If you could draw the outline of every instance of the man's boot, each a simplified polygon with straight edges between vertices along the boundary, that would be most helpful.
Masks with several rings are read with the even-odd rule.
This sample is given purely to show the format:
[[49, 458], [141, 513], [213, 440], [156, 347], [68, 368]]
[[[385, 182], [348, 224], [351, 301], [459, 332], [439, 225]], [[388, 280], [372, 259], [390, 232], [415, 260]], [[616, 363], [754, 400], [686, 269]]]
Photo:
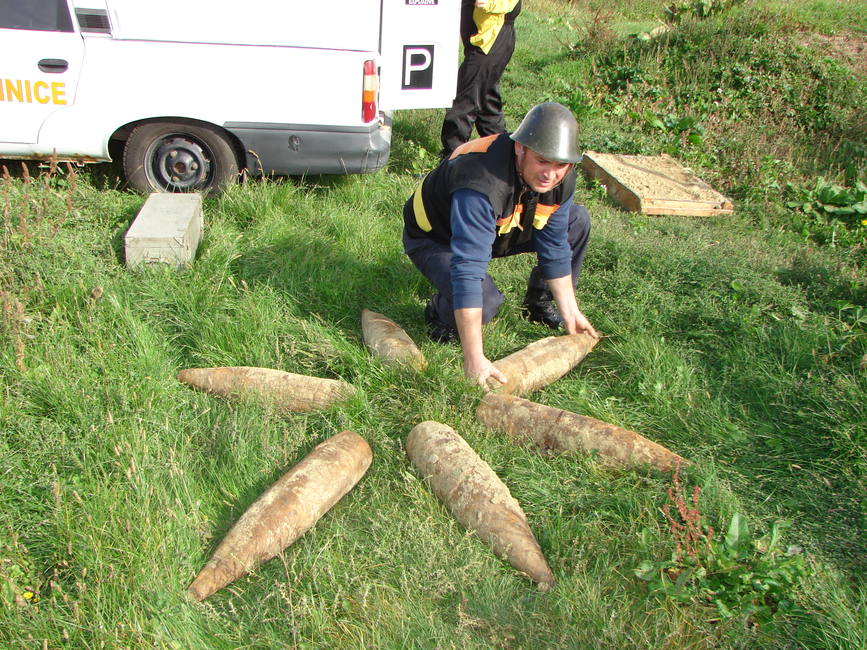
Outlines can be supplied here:
[[457, 329], [449, 326], [438, 319], [432, 302], [429, 301], [424, 310], [424, 317], [428, 327], [428, 335], [434, 342], [446, 344], [459, 344], [459, 338]]
[[528, 320], [542, 324], [552, 329], [559, 329], [564, 325], [564, 321], [557, 308], [551, 293], [545, 290], [529, 289], [525, 295], [522, 308], [525, 315]]

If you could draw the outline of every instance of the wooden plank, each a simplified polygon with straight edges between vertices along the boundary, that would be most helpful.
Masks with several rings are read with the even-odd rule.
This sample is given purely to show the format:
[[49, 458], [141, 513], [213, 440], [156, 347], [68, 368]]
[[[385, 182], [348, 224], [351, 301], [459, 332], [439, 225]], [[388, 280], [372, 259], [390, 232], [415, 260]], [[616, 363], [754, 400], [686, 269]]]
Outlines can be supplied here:
[[593, 178], [597, 179], [600, 183], [604, 185], [609, 196], [626, 209], [630, 211], [640, 211], [641, 205], [641, 198], [634, 192], [620, 182], [611, 174], [605, 169], [587, 152], [583, 155], [581, 165], [585, 172]]
[[730, 214], [734, 211], [733, 203], [668, 155], [648, 156], [609, 154], [585, 152], [582, 162], [582, 168], [587, 175], [600, 181], [611, 198], [627, 210], [647, 214], [661, 215], [712, 216]]
[[639, 210], [643, 214], [661, 216], [716, 216], [732, 214], [733, 210], [728, 210], [717, 208], [708, 208], [686, 207], [681, 208], [669, 207], [662, 208], [646, 207]]

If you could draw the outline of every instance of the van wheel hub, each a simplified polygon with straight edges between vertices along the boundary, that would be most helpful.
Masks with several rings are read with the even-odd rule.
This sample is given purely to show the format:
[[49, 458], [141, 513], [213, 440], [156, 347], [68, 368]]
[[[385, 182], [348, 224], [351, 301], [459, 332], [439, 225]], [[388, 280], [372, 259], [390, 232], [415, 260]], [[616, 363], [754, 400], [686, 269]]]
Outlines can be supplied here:
[[236, 179], [239, 171], [239, 164], [234, 142], [227, 132], [213, 125], [182, 121], [159, 121], [140, 124], [131, 131], [124, 147], [123, 158], [124, 170], [131, 187], [144, 193], [157, 192], [192, 192], [215, 193]]
[[206, 149], [199, 143], [186, 137], [176, 136], [170, 136], [154, 143], [153, 150], [148, 157], [153, 162], [152, 169], [156, 181], [163, 186], [174, 186], [175, 191], [189, 190], [199, 185], [207, 178], [210, 171], [210, 157]]

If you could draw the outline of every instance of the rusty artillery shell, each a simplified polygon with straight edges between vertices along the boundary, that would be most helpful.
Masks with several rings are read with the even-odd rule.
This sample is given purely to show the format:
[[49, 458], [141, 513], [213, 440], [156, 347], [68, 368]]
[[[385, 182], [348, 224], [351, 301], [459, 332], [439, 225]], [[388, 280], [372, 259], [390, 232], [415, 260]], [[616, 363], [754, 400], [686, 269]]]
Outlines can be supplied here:
[[509, 383], [502, 384], [494, 379], [488, 379], [488, 386], [496, 392], [508, 394], [524, 394], [541, 388], [557, 380], [576, 366], [593, 348], [599, 340], [587, 334], [578, 334], [547, 337], [534, 342], [522, 349], [492, 364], [507, 376]]
[[181, 370], [178, 375], [178, 379], [194, 388], [225, 397], [252, 397], [283, 410], [299, 412], [307, 412], [326, 408], [337, 402], [351, 398], [355, 391], [353, 386], [343, 381], [295, 374], [275, 369], [238, 366], [233, 367], [193, 368]]
[[477, 408], [477, 417], [491, 429], [505, 433], [514, 439], [523, 442], [531, 442], [545, 449], [569, 452], [579, 451], [587, 453], [597, 451], [600, 461], [613, 466], [636, 468], [649, 464], [663, 471], [673, 470], [678, 460], [686, 466], [687, 461], [664, 447], [632, 431], [589, 417], [547, 406], [514, 396], [487, 393]]
[[355, 486], [368, 469], [372, 459], [372, 452], [366, 441], [356, 433], [347, 430], [337, 434], [318, 445], [266, 491], [249, 507], [224, 538], [206, 565], [189, 586], [188, 593], [197, 601], [203, 600], [227, 584], [277, 555], [315, 524], [330, 508]]
[[428, 366], [425, 357], [405, 331], [396, 323], [382, 314], [364, 309], [361, 318], [363, 338], [365, 344], [372, 354], [381, 358], [388, 365], [408, 365], [422, 371]]
[[434, 492], [461, 524], [472, 530], [501, 557], [508, 560], [511, 565], [537, 582], [540, 590], [547, 591], [554, 583], [554, 577], [530, 528], [523, 510], [496, 474], [456, 432], [446, 425], [431, 420], [416, 425], [409, 434], [406, 447], [408, 456]]

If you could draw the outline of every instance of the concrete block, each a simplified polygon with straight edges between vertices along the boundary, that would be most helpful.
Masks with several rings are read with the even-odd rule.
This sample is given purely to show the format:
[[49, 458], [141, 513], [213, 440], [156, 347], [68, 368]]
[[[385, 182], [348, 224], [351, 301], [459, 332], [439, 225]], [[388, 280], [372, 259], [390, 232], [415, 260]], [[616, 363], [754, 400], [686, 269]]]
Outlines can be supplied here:
[[125, 235], [125, 257], [127, 267], [132, 268], [142, 264], [163, 263], [179, 267], [191, 263], [194, 258], [201, 238], [203, 227], [202, 196], [197, 193], [151, 193]]

